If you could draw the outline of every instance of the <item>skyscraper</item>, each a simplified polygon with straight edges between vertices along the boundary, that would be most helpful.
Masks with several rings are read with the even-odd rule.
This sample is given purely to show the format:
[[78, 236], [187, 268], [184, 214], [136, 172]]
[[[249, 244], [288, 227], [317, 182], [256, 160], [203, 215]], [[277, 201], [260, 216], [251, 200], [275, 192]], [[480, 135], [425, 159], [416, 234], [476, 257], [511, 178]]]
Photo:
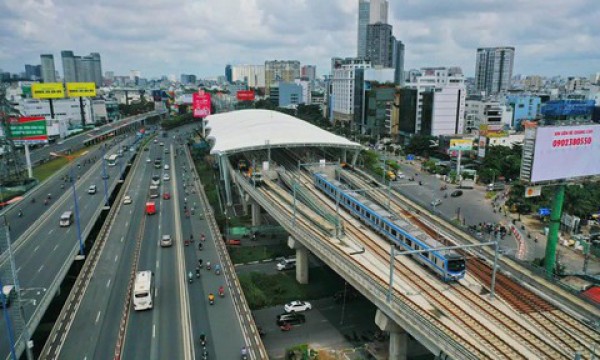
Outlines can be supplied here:
[[228, 83], [232, 83], [233, 74], [232, 73], [232, 67], [229, 63], [225, 68], [225, 76]]
[[91, 81], [95, 83], [97, 87], [99, 87], [103, 85], [102, 69], [101, 64], [101, 58], [99, 53], [90, 53], [91, 63], [92, 61], [91, 77]]
[[314, 65], [305, 65], [301, 67], [301, 77], [306, 78], [311, 82], [313, 82], [316, 78], [316, 66]]
[[392, 67], [392, 58], [393, 60], [392, 47], [395, 40], [392, 42], [392, 25], [379, 22], [374, 24], [368, 24], [367, 30], [366, 58], [370, 60], [373, 66], [381, 66], [385, 68], [389, 68]]
[[395, 37], [392, 37], [393, 47], [393, 51], [392, 55], [393, 57], [392, 66], [395, 70], [394, 82], [398, 85], [403, 86], [405, 81], [404, 78], [404, 53], [405, 49], [404, 45], [401, 40], [396, 40]]
[[266, 93], [269, 93], [269, 88], [272, 83], [280, 81], [289, 82], [293, 82], [293, 80], [300, 77], [300, 62], [296, 60], [286, 61], [281, 61], [276, 60], [272, 61], [265, 61], [265, 81]]
[[485, 92], [486, 95], [493, 95], [509, 89], [511, 85], [511, 81], [514, 63], [514, 59], [515, 47], [494, 47], [492, 48], [478, 48], [477, 51], [475, 79], [476, 83], [476, 90]]
[[357, 43], [357, 57], [362, 58], [366, 58], [367, 25], [369, 24], [370, 10], [370, 4], [368, 0], [359, 0], [358, 28]]
[[61, 53], [63, 72], [63, 82], [78, 82], [78, 76], [76, 67], [75, 62], [75, 56], [73, 51], [67, 50], [63, 50]]
[[371, 0], [370, 5], [369, 24], [374, 24], [380, 22], [386, 24], [388, 23], [388, 0]]
[[56, 73], [55, 69], [54, 58], [52, 54], [43, 54], [39, 57], [41, 58], [42, 74], [42, 81], [45, 83], [52, 82], [56, 82]]

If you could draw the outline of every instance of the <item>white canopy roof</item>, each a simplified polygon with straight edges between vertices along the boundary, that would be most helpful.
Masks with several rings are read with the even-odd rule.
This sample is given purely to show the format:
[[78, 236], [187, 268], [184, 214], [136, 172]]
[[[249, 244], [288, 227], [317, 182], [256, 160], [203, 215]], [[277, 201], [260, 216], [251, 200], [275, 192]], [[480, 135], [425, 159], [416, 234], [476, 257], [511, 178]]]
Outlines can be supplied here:
[[347, 148], [357, 150], [362, 148], [362, 146], [343, 137], [333, 134], [307, 122], [286, 114], [275, 111], [258, 109], [249, 109], [216, 114], [208, 116], [205, 120], [208, 135], [207, 139], [212, 145], [211, 154], [228, 154], [251, 150], [280, 147], [322, 146]]

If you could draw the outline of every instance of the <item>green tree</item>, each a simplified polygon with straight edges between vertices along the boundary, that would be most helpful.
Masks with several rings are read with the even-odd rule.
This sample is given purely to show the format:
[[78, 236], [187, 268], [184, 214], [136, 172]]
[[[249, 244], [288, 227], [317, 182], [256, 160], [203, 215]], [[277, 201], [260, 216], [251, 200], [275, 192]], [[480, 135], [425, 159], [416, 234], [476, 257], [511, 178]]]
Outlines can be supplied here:
[[420, 156], [427, 157], [435, 151], [432, 148], [432, 143], [435, 139], [434, 137], [425, 135], [414, 135], [410, 140], [409, 144], [406, 146], [405, 151], [408, 154], [414, 154]]

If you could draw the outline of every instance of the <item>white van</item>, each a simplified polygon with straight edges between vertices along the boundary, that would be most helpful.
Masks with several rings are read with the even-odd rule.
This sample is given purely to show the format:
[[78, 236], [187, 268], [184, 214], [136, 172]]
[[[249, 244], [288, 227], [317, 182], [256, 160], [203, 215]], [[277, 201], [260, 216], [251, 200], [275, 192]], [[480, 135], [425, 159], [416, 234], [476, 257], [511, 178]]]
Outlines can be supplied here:
[[74, 221], [74, 216], [72, 211], [66, 211], [61, 215], [60, 220], [60, 226], [63, 227], [67, 227], [71, 225]]
[[276, 266], [279, 271], [287, 270], [292, 269], [296, 267], [296, 259], [294, 258], [290, 259], [282, 259]]

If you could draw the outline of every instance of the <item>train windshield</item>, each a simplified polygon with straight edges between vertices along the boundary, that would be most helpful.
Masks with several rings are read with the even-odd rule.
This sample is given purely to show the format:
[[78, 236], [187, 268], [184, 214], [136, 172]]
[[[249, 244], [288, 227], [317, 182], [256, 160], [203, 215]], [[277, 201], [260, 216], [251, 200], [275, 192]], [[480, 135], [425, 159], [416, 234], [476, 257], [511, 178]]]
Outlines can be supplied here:
[[459, 272], [465, 270], [465, 262], [463, 258], [459, 259], [448, 260], [447, 265], [449, 273], [450, 272]]

